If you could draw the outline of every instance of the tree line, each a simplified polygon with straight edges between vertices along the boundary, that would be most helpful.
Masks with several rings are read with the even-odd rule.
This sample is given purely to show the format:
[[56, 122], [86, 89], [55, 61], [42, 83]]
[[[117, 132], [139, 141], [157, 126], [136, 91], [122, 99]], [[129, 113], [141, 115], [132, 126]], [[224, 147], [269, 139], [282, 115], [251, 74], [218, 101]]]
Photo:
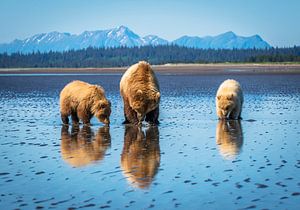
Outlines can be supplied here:
[[0, 54], [0, 68], [31, 68], [44, 67], [73, 68], [96, 67], [117, 67], [128, 66], [141, 60], [145, 60], [152, 64], [181, 63], [210, 63], [233, 62], [253, 62], [257, 63], [264, 62], [300, 62], [300, 46], [296, 46], [287, 48], [245, 49], [199, 49], [176, 46], [176, 45], [151, 46], [135, 47], [130, 48], [126, 47], [112, 48], [94, 48], [90, 47], [85, 49], [77, 50], [71, 50], [63, 52], [52, 52], [52, 51], [44, 53], [39, 52], [35, 52], [27, 54], [17, 53], [10, 54], [4, 53]]

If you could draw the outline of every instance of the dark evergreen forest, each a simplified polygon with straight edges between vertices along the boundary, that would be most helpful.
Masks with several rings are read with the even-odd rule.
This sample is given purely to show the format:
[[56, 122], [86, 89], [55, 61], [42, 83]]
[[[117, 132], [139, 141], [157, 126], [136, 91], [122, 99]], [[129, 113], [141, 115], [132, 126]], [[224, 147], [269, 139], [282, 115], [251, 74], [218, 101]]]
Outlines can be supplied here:
[[150, 46], [127, 48], [129, 47], [111, 48], [89, 48], [81, 50], [73, 50], [62, 52], [51, 52], [44, 53], [36, 52], [28, 54], [14, 53], [10, 55], [5, 53], [0, 55], [0, 68], [25, 68], [48, 67], [66, 67], [70, 68], [89, 67], [117, 67], [128, 66], [141, 60], [145, 60], [153, 64], [180, 63], [207, 63], [242, 62], [258, 63], [267, 62], [300, 62], [300, 46], [288, 48], [249, 49], [234, 49], [230, 50], [226, 49], [198, 49], [183, 47], [172, 45], [167, 46]]

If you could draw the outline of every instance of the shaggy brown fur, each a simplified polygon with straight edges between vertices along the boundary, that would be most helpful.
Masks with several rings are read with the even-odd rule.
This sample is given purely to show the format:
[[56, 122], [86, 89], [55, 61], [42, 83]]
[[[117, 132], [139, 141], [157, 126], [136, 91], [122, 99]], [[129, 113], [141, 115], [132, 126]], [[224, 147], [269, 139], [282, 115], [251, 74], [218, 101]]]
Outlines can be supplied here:
[[218, 147], [219, 145], [220, 154], [226, 159], [234, 159], [239, 153], [241, 149], [243, 142], [243, 135], [240, 120], [228, 120], [230, 121], [224, 120], [219, 120], [216, 130], [216, 140]]
[[69, 121], [68, 116], [71, 115], [73, 123], [78, 124], [80, 118], [84, 124], [89, 124], [91, 119], [94, 115], [102, 122], [109, 125], [109, 119], [111, 111], [111, 103], [106, 99], [104, 90], [101, 86], [88, 84], [88, 83], [80, 81], [73, 81], [64, 87], [60, 94], [60, 109], [62, 122], [67, 125]]
[[124, 141], [124, 145], [121, 157], [121, 166], [123, 170], [124, 174], [128, 180], [134, 187], [143, 188], [147, 188], [151, 183], [156, 173], [157, 173], [160, 162], [159, 134], [158, 127], [154, 126], [149, 127], [146, 131], [146, 137], [141, 127], [126, 125], [125, 130]]
[[96, 161], [102, 160], [105, 156], [105, 152], [111, 145], [111, 139], [109, 131], [109, 127], [105, 126], [98, 129], [98, 131], [95, 136], [93, 131], [91, 130], [90, 126], [84, 126], [80, 130], [78, 125], [73, 126], [70, 134], [68, 130], [69, 126], [67, 125], [63, 125], [61, 131], [61, 154], [63, 159], [69, 164], [74, 167], [79, 167], [87, 165]]
[[124, 102], [124, 111], [125, 119], [124, 123], [132, 123], [141, 125], [141, 124], [144, 119], [151, 124], [158, 124], [160, 95], [158, 81], [153, 71], [148, 63], [144, 61], [140, 61], [140, 62], [131, 66], [124, 74], [120, 82], [120, 92]]
[[225, 80], [220, 86], [217, 92], [216, 99], [216, 106], [217, 116], [221, 119], [239, 119], [241, 118], [241, 114], [243, 102], [243, 93], [240, 85], [237, 81], [233, 80]]

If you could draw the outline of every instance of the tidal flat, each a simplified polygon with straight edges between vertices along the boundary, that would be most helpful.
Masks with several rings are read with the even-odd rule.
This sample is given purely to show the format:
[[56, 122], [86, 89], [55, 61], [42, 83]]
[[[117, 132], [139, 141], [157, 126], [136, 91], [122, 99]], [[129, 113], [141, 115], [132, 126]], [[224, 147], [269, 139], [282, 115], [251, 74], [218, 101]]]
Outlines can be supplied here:
[[[0, 190], [0, 209], [75, 209], [79, 208], [144, 209], [230, 209], [299, 209], [300, 199], [300, 73], [285, 73], [241, 74], [236, 70], [228, 73], [180, 74], [172, 72], [157, 72], [161, 90], [160, 125], [154, 126], [143, 124], [142, 129], [128, 125], [123, 125], [123, 104], [119, 91], [120, 72], [72, 73], [58, 74], [54, 73], [18, 74], [0, 74], [0, 81]], [[105, 88], [107, 97], [112, 103], [111, 125], [107, 128], [93, 117], [91, 126], [63, 126], [60, 119], [59, 106], [59, 91], [71, 80], [81, 80], [95, 84], [99, 84]], [[218, 121], [215, 111], [215, 94], [220, 83], [229, 77], [240, 82], [244, 92], [243, 119], [239, 121]]]

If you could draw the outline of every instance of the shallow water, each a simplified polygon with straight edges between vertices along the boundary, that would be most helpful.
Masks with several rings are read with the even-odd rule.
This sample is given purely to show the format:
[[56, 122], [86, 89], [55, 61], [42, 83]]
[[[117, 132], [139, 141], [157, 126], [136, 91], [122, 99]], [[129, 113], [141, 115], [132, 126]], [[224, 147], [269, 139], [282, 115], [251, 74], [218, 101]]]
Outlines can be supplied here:
[[[160, 111], [160, 126], [152, 127], [144, 124], [142, 130], [135, 127], [122, 125], [123, 117], [123, 106], [119, 91], [120, 74], [99, 75], [20, 75], [0, 76], [0, 126], [1, 130], [0, 151], [0, 209], [13, 209], [56, 208], [60, 209], [77, 208], [145, 209], [149, 208], [162, 209], [240, 209], [246, 208], [269, 209], [298, 209], [300, 202], [300, 75], [158, 75], [162, 96]], [[75, 79], [100, 84], [106, 89], [107, 96], [112, 102], [111, 127], [107, 128], [93, 118], [91, 126], [67, 127], [61, 126], [58, 102], [58, 95], [64, 85]], [[216, 117], [214, 96], [220, 83], [227, 78], [237, 79], [243, 87], [245, 100], [241, 121], [219, 122]]]

